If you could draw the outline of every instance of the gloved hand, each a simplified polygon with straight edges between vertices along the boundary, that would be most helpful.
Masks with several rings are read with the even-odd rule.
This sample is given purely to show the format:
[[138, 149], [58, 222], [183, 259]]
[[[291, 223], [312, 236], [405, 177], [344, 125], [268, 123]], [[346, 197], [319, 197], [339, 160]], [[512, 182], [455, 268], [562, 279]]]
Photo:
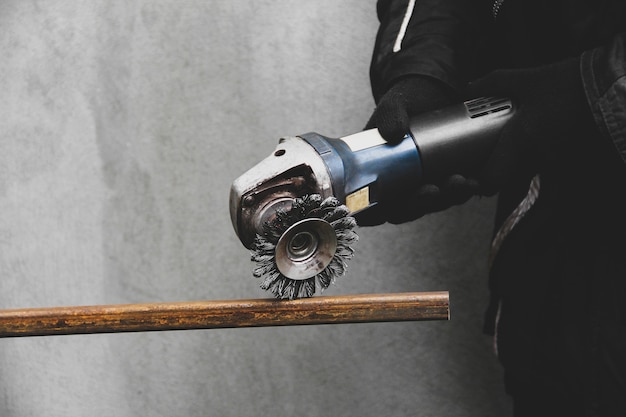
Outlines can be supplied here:
[[366, 125], [366, 129], [378, 128], [381, 135], [385, 140], [392, 144], [399, 143], [408, 132], [411, 117], [424, 112], [441, 108], [458, 101], [455, 93], [442, 82], [433, 78], [424, 76], [409, 76], [398, 81], [384, 94]]
[[[382, 137], [392, 144], [400, 142], [409, 131], [410, 118], [418, 114], [447, 106], [460, 101], [455, 92], [438, 80], [423, 76], [412, 76], [400, 80], [383, 96], [365, 128], [368, 129], [377, 127]], [[460, 175], [452, 175], [439, 184], [426, 184], [422, 186], [414, 193], [399, 196], [395, 201], [390, 202], [385, 206], [380, 206], [372, 208], [355, 216], [359, 225], [364, 226], [371, 226], [389, 222], [395, 224], [411, 221], [430, 213], [447, 209], [453, 205], [462, 204], [478, 192], [478, 182], [473, 179], [464, 177]]]
[[456, 174], [451, 176], [439, 184], [424, 184], [415, 192], [405, 195], [398, 196], [394, 201], [390, 201], [386, 206], [377, 206], [360, 213], [356, 213], [354, 216], [359, 226], [373, 226], [388, 222], [392, 224], [399, 224], [415, 220], [427, 214], [445, 210], [455, 205], [463, 204], [473, 196], [479, 194], [480, 186], [477, 180], [472, 178], [467, 178], [461, 175]]
[[591, 136], [595, 126], [592, 115], [587, 103], [579, 68], [579, 58], [573, 58], [554, 64], [526, 69], [498, 70], [493, 72], [469, 85], [466, 92], [468, 98], [484, 96], [503, 96], [512, 98], [516, 107], [515, 114], [502, 130], [497, 143], [480, 176], [481, 192], [487, 195], [494, 194], [514, 178], [530, 178], [537, 173], [564, 171], [566, 165], [577, 163], [575, 155], [580, 154], [586, 151], [585, 139]]

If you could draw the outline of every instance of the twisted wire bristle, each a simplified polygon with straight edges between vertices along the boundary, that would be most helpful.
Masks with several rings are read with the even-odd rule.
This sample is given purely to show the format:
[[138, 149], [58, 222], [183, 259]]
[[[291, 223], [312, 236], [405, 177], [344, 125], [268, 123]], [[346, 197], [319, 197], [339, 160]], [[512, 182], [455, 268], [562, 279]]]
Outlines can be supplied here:
[[[260, 287], [265, 290], [270, 291], [276, 298], [285, 299], [308, 298], [313, 296], [319, 284], [320, 293], [335, 282], [336, 278], [345, 275], [347, 267], [347, 261], [353, 257], [354, 251], [350, 246], [358, 241], [358, 236], [354, 230], [357, 221], [351, 216], [348, 208], [333, 196], [323, 199], [319, 194], [311, 194], [299, 198], [295, 198], [291, 210], [278, 210], [273, 221], [263, 224], [263, 235], [257, 234], [251, 252], [251, 260], [257, 264], [253, 271], [253, 276], [262, 279]], [[296, 280], [286, 277], [277, 269], [275, 252], [277, 243], [282, 235], [294, 224], [299, 221], [308, 218], [319, 218], [328, 222], [333, 228], [337, 237], [337, 248], [335, 254], [327, 267], [315, 276], [304, 280]]]

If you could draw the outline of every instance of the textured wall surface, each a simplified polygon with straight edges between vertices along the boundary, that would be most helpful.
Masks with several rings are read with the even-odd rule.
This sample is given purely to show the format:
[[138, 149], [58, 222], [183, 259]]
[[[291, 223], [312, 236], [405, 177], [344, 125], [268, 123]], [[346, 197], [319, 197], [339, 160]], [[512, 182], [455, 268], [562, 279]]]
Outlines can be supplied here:
[[[280, 136], [315, 131], [333, 137], [361, 130], [373, 108], [368, 81], [368, 65], [377, 25], [374, 2], [358, 0], [324, 1], [215, 0], [211, 1], [50, 1], [3, 1], [0, 5], [0, 136], [0, 308], [6, 308], [267, 297], [252, 277], [248, 253], [233, 233], [228, 210], [228, 193], [231, 181], [271, 152]], [[361, 238], [347, 276], [328, 290], [327, 294], [450, 290], [452, 321], [45, 337], [0, 340], [0, 416], [15, 416], [503, 416], [510, 408], [501, 386], [501, 373], [487, 337], [481, 334], [481, 319], [487, 296], [485, 270], [494, 201], [485, 198], [409, 224], [358, 229]]]

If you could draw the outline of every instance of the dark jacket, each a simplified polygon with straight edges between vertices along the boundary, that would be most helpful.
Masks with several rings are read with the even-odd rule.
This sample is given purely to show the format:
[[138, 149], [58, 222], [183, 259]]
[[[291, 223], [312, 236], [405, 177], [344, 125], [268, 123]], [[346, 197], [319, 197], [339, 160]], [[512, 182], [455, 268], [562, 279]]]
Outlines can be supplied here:
[[[385, 1], [378, 2], [378, 15], [381, 23], [373, 55], [370, 76], [376, 101], [401, 77], [416, 75], [433, 77], [460, 91], [467, 82], [495, 69], [539, 66], [571, 57], [580, 57], [580, 70], [589, 106], [597, 127], [595, 135], [583, 138], [586, 149], [554, 171], [542, 176], [542, 188], [537, 202], [504, 242], [490, 272], [491, 304], [487, 311], [486, 330], [493, 334], [496, 330], [499, 356], [504, 366], [507, 390], [515, 396], [538, 389], [571, 399], [575, 409], [588, 415], [609, 415], [608, 409], [626, 413], [626, 0], [526, 0], [483, 1], [449, 0]], [[507, 185], [499, 194], [495, 230], [527, 193], [528, 182]]]

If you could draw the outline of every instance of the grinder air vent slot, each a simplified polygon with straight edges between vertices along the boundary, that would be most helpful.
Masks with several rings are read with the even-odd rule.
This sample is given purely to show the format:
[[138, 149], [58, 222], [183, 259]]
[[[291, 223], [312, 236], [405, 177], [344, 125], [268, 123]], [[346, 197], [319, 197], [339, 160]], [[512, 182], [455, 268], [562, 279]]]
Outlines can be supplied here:
[[472, 119], [485, 116], [491, 114], [512, 110], [512, 102], [506, 98], [488, 97], [484, 97], [464, 102], [469, 115]]

